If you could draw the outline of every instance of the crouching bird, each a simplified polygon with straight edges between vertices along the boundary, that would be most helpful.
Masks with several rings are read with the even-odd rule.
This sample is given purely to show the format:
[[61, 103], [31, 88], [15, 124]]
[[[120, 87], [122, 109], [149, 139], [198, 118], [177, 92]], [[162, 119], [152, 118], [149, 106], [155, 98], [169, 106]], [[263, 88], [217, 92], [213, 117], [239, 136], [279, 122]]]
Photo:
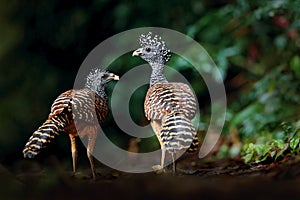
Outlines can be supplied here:
[[25, 158], [33, 158], [39, 153], [41, 149], [46, 147], [48, 143], [52, 141], [57, 134], [58, 136], [60, 132], [66, 132], [69, 136], [71, 143], [71, 147], [73, 167], [73, 173], [75, 174], [77, 170], [77, 151], [75, 138], [78, 136], [82, 137], [86, 136], [88, 137], [87, 148], [87, 156], [89, 160], [91, 168], [93, 179], [96, 177], [92, 154], [97, 135], [100, 127], [99, 124], [104, 121], [108, 114], [108, 103], [107, 96], [105, 92], [105, 85], [112, 80], [119, 80], [119, 76], [100, 69], [95, 69], [87, 76], [85, 88], [81, 89], [75, 89], [69, 90], [61, 94], [56, 98], [51, 107], [51, 111], [46, 121], [35, 131], [26, 144], [23, 150], [23, 154]]
[[187, 84], [179, 82], [168, 82], [164, 73], [164, 65], [171, 57], [170, 51], [166, 47], [165, 42], [161, 40], [161, 38], [156, 35], [154, 37], [150, 31], [147, 35], [141, 35], [139, 39], [140, 45], [141, 47], [133, 52], [132, 56], [139, 56], [151, 65], [152, 71], [150, 79], [150, 87], [147, 92], [144, 103], [144, 110], [146, 118], [149, 120], [153, 130], [159, 140], [162, 152], [161, 159], [161, 164], [153, 166], [153, 170], [159, 173], [164, 172], [164, 163], [166, 151], [171, 154], [173, 165], [173, 174], [176, 170], [175, 161], [176, 152], [188, 150], [189, 151], [195, 151], [198, 146], [198, 140], [195, 129], [191, 121], [195, 116], [197, 109], [196, 99], [193, 92]]

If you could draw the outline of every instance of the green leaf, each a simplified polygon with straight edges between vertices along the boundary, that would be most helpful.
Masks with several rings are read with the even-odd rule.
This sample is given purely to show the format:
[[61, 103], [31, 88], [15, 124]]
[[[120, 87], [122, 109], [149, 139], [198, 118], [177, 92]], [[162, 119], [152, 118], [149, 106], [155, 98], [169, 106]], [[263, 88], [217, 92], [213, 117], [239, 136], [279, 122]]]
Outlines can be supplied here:
[[261, 144], [256, 144], [255, 146], [255, 150], [258, 156], [262, 156], [264, 152], [265, 145]]
[[276, 161], [278, 157], [282, 155], [285, 150], [289, 147], [289, 143], [288, 145], [287, 143], [283, 145], [285, 146], [277, 153], [275, 157], [275, 161]]
[[300, 58], [299, 56], [295, 56], [291, 59], [290, 64], [290, 66], [291, 68], [299, 79], [300, 77]]
[[273, 148], [270, 146], [266, 146], [264, 149], [262, 156], [263, 155], [264, 156], [268, 155], [269, 151]]
[[285, 144], [283, 140], [279, 139], [275, 140], [274, 139], [271, 143], [271, 146], [276, 147], [280, 148], [278, 149], [283, 149], [285, 146]]
[[246, 155], [242, 157], [245, 163], [249, 163], [252, 159], [253, 157], [253, 153], [248, 153], [250, 154], [246, 154]]
[[260, 158], [260, 162], [261, 162], [265, 161], [268, 157], [268, 154], [267, 154], [263, 156], [261, 160]]
[[292, 138], [289, 144], [290, 147], [293, 151], [296, 150], [296, 149], [298, 146], [300, 139], [300, 138]]
[[270, 157], [273, 158], [274, 158], [275, 154], [276, 156], [277, 151], [274, 149], [270, 151]]

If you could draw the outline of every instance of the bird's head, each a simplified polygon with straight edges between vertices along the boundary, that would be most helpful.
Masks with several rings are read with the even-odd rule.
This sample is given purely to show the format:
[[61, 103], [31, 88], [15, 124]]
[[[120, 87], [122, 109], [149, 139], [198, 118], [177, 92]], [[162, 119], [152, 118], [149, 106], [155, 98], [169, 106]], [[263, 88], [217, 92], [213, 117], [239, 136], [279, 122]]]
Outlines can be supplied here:
[[150, 31], [147, 35], [143, 35], [143, 34], [140, 36], [139, 41], [141, 47], [133, 52], [132, 56], [139, 56], [150, 64], [163, 64], [170, 60], [170, 56], [171, 58], [170, 50], [166, 48], [165, 44], [166, 43], [160, 39], [162, 38], [156, 35], [154, 37]]
[[95, 69], [91, 71], [87, 77], [85, 86], [90, 89], [96, 92], [99, 92], [103, 87], [105, 85], [111, 81], [114, 80], [119, 80], [119, 76], [109, 72], [105, 70], [99, 69]]

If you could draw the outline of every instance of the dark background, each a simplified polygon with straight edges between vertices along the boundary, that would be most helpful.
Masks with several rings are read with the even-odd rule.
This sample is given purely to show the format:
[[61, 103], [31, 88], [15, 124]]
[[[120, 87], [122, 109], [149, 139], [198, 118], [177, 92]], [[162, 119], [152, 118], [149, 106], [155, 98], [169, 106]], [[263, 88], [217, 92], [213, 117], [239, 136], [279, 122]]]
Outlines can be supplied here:
[[[241, 148], [232, 153], [229, 148], [235, 141], [232, 137], [238, 138], [238, 144], [242, 145], [250, 141], [255, 141], [259, 138], [284, 138], [280, 123], [290, 123], [299, 127], [300, 77], [300, 60], [299, 53], [300, 41], [299, 32], [300, 20], [299, 1], [284, 0], [280, 1], [246, 1], [242, 0], [196, 1], [143, 1], [90, 0], [84, 1], [32, 1], [2, 0], [0, 4], [0, 71], [0, 160], [3, 170], [19, 180], [35, 164], [50, 168], [50, 174], [55, 174], [50, 160], [54, 157], [65, 171], [71, 171], [70, 145], [67, 135], [63, 134], [59, 137], [33, 161], [23, 160], [21, 152], [30, 135], [41, 125], [48, 115], [52, 101], [61, 93], [72, 88], [79, 67], [90, 51], [105, 39], [118, 33], [129, 29], [149, 26], [169, 28], [190, 36], [203, 45], [222, 73], [227, 92], [228, 110], [224, 132], [224, 138], [231, 137], [230, 145], [226, 144], [219, 154], [221, 158], [239, 156]], [[189, 79], [197, 95], [203, 114], [201, 118], [203, 125], [198, 132], [204, 132], [209, 120], [210, 99], [204, 84], [200, 84], [190, 66], [175, 59], [170, 63]], [[109, 136], [125, 150], [129, 147], [129, 136], [119, 131], [110, 117], [106, 124], [110, 131]], [[125, 56], [117, 60], [112, 71], [120, 76], [137, 64], [144, 61]], [[147, 87], [143, 87], [131, 103], [138, 106], [132, 108], [133, 118], [142, 124], [146, 122], [140, 110]], [[139, 143], [139, 149], [158, 148], [154, 140]], [[84, 147], [80, 146], [80, 162], [88, 167]], [[113, 89], [114, 83], [108, 85], [108, 94]]]

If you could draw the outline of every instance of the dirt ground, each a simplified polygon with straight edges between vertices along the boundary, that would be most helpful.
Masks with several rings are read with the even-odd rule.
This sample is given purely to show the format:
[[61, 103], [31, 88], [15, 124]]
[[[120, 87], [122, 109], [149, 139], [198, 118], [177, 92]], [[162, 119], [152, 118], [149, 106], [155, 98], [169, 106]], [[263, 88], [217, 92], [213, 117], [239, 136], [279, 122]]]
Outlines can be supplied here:
[[152, 173], [134, 174], [119, 172], [97, 163], [97, 178], [94, 182], [90, 177], [90, 170], [88, 165], [81, 169], [75, 178], [71, 176], [71, 172], [66, 169], [55, 156], [51, 156], [42, 163], [30, 160], [21, 160], [16, 162], [11, 166], [0, 166], [1, 190], [1, 198], [6, 199], [86, 199], [189, 199], [193, 198], [198, 199], [299, 199], [300, 189], [300, 157], [288, 157], [276, 163], [269, 163], [250, 165], [246, 165], [239, 159], [219, 159], [212, 157], [200, 160], [196, 156], [192, 156], [179, 160], [177, 166], [177, 174], [168, 173], [163, 175]]

